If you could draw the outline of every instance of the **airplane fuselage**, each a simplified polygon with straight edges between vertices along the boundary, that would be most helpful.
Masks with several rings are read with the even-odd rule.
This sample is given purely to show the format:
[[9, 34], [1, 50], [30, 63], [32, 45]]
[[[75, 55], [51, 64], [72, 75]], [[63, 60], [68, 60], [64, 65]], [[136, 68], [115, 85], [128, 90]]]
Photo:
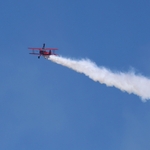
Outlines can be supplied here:
[[47, 51], [42, 50], [38, 53], [40, 53], [40, 55], [51, 55], [51, 51], [47, 52]]

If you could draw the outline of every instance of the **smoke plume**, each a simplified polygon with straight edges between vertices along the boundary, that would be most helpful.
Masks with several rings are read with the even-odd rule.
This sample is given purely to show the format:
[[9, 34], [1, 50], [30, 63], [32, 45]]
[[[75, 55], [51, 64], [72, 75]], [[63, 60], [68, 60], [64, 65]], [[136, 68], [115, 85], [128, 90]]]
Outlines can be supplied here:
[[88, 59], [75, 60], [68, 58], [60, 57], [52, 55], [47, 59], [59, 64], [65, 66], [78, 72], [84, 74], [93, 80], [96, 81], [100, 82], [101, 84], [105, 84], [108, 86], [113, 86], [123, 91], [125, 91], [129, 93], [132, 93], [139, 96], [144, 102], [149, 99], [150, 99], [150, 79], [145, 77], [141, 75], [137, 75], [133, 72], [134, 71], [125, 73], [121, 72], [113, 72], [110, 70], [104, 67], [99, 67], [93, 62]]

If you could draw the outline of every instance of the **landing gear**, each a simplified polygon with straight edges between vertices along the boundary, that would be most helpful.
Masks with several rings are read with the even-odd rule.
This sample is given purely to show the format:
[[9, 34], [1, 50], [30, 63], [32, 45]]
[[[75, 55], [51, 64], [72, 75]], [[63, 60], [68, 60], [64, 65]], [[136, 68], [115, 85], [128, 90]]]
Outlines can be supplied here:
[[40, 59], [40, 56], [38, 56], [38, 59]]

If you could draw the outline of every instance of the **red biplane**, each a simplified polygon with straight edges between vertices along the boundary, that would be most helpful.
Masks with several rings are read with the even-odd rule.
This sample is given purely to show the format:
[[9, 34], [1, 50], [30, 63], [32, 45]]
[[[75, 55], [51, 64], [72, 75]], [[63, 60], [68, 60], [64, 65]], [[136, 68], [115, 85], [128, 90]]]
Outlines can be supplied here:
[[[31, 51], [33, 52], [28, 54], [38, 55], [38, 58], [40, 58], [40, 56], [44, 56], [44, 57], [52, 55], [58, 55], [54, 53], [54, 50], [59, 50], [56, 48], [45, 48], [45, 43], [44, 43], [42, 48], [27, 48], [31, 50], [33, 50]], [[37, 52], [38, 51], [40, 52]]]

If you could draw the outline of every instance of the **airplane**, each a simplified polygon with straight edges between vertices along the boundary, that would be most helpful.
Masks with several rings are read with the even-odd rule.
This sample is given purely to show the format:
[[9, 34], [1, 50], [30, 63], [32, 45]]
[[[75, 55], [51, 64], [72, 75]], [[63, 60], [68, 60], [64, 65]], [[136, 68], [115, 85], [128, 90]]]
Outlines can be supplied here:
[[[29, 47], [28, 49], [32, 50], [32, 52], [28, 54], [38, 55], [38, 57], [39, 59], [41, 55], [42, 56], [46, 57], [52, 55], [58, 55], [54, 53], [54, 50], [59, 50], [56, 48], [45, 48], [45, 43], [43, 43], [43, 47], [41, 48], [33, 48]], [[40, 52], [35, 52], [35, 51], [39, 51]]]

